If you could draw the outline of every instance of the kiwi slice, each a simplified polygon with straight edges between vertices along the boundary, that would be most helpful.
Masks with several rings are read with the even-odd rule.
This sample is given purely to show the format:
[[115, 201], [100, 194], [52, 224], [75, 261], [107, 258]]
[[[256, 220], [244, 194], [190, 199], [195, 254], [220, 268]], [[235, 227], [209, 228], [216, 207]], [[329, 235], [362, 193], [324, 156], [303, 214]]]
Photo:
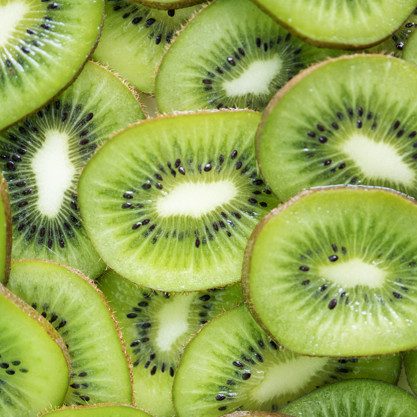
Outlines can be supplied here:
[[14, 247], [13, 254], [14, 259], [27, 258], [54, 260], [75, 267], [92, 278], [98, 276], [104, 269], [104, 264], [93, 247], [82, 226], [78, 210], [77, 195], [77, 185], [80, 172], [94, 152], [109, 136], [112, 132], [144, 117], [135, 95], [117, 78], [111, 73], [97, 64], [89, 62], [75, 83], [59, 97], [37, 112], [7, 130], [0, 132], [0, 154], [4, 175], [9, 185], [12, 211]]
[[201, 326], [220, 313], [237, 306], [242, 302], [241, 286], [237, 284], [223, 289], [214, 289], [202, 292], [169, 294], [142, 288], [109, 270], [100, 280], [100, 286], [116, 315], [122, 330], [134, 368], [134, 389], [136, 402], [155, 417], [170, 417], [175, 415], [172, 402], [172, 385], [177, 366], [184, 347]]
[[412, 350], [404, 353], [404, 368], [409, 388], [413, 393], [417, 394], [417, 350]]
[[184, 8], [207, 1], [208, 0], [134, 0], [135, 2], [143, 4], [151, 8], [168, 10]]
[[[156, 87], [156, 98], [161, 112], [170, 112], [180, 110], [194, 110], [210, 108], [250, 108], [258, 110], [263, 109], [276, 91], [292, 77], [309, 64], [340, 52], [316, 48], [294, 37], [260, 10], [250, 0], [218, 0], [206, 8], [189, 23], [172, 44], [162, 61], [157, 78]], [[196, 42], [196, 39], [204, 39], [204, 42]]]
[[[414, 31], [414, 33], [410, 35], [405, 46], [402, 56], [402, 58], [414, 64], [417, 64], [417, 36]], [[417, 28], [417, 24], [416, 22], [416, 26]]]
[[320, 64], [307, 70], [291, 81], [273, 99], [265, 113], [257, 138], [257, 157], [261, 171], [274, 192], [284, 201], [303, 189], [322, 185], [345, 184], [362, 184], [383, 186], [396, 189], [417, 198], [417, 170], [416, 166], [417, 152], [417, 105], [414, 94], [417, 84], [417, 72], [414, 65], [393, 57], [378, 55], [357, 55], [342, 57]]
[[316, 417], [339, 416], [370, 417], [411, 417], [417, 414], [417, 400], [409, 394], [401, 389], [385, 383], [377, 381], [363, 380], [353, 380], [341, 382], [321, 388], [306, 396], [295, 401], [283, 409], [284, 412], [292, 414], [295, 417]]
[[117, 402], [130, 403], [132, 399], [131, 373], [125, 349], [118, 326], [101, 292], [95, 287], [93, 282], [71, 269], [51, 262], [31, 260], [21, 260], [13, 263], [8, 287], [17, 295], [29, 304], [51, 323], [61, 335], [67, 345], [71, 359], [70, 385], [64, 403], [80, 405], [107, 402]]
[[0, 174], [0, 285], [6, 283], [8, 279], [10, 270], [10, 266], [12, 243], [12, 234], [11, 213], [8, 189], [7, 184], [3, 177]]
[[106, 0], [106, 18], [103, 32], [98, 46], [93, 57], [100, 62], [109, 66], [127, 79], [141, 91], [148, 93], [153, 93], [155, 86], [155, 80], [157, 69], [166, 51], [166, 47], [171, 41], [174, 35], [187, 21], [193, 13], [197, 10], [198, 6], [175, 10], [158, 10], [149, 8], [131, 0]]
[[36, 417], [38, 413], [50, 406], [58, 406], [62, 404], [67, 390], [69, 377], [68, 353], [66, 350], [64, 342], [48, 322], [0, 284], [0, 416], [5, 417]]
[[313, 390], [319, 386], [350, 378], [365, 378], [378, 379], [395, 384], [400, 373], [401, 361], [400, 355], [365, 358], [334, 358], [301, 356], [285, 349], [269, 338], [254, 320], [245, 307], [240, 307], [226, 313], [210, 322], [186, 347], [175, 378], [173, 396], [176, 409], [179, 417], [191, 416], [213, 417], [239, 410], [274, 411], [291, 401]]
[[302, 38], [306, 38], [310, 42], [322, 46], [355, 49], [373, 45], [378, 43], [398, 29], [416, 7], [416, 0], [402, 0], [394, 2], [390, 0], [372, 0], [362, 1], [340, 0], [336, 2], [332, 0], [326, 0], [318, 2], [307, 0], [254, 0], [259, 6], [285, 26]]
[[244, 248], [251, 232], [262, 216], [278, 203], [258, 174], [254, 152], [254, 136], [259, 120], [259, 114], [251, 111], [217, 111], [163, 117], [143, 122], [124, 131], [106, 143], [86, 166], [80, 179], [79, 192], [80, 209], [87, 230], [98, 251], [109, 267], [125, 277], [141, 285], [164, 291], [189, 291], [220, 287], [240, 280]]
[[76, 407], [67, 407], [44, 414], [40, 417], [152, 417], [145, 412], [141, 410], [135, 408], [131, 406], [106, 404], [100, 404], [100, 405]]
[[67, 85], [77, 74], [96, 44], [103, 17], [104, 0], [59, 0], [55, 1], [11, 0], [2, 0], [0, 4], [0, 100], [2, 104], [0, 115], [0, 131], [43, 105]]

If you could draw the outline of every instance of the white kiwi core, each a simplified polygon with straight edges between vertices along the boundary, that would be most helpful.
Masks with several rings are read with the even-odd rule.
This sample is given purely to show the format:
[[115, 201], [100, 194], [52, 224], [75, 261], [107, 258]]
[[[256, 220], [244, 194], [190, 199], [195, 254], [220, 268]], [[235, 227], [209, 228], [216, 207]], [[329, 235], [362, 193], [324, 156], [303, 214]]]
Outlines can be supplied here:
[[0, 5], [0, 48], [6, 45], [11, 38], [14, 30], [20, 21], [24, 18], [25, 14], [29, 11], [29, 7], [25, 2], [21, 1], [12, 1], [14, 2], [9, 2], [4, 5]]

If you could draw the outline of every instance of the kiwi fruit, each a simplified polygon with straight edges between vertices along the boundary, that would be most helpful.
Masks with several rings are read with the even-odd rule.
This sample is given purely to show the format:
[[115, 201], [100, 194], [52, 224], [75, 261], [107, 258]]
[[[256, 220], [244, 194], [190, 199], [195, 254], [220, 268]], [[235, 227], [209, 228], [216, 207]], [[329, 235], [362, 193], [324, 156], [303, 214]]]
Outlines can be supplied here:
[[43, 414], [39, 417], [152, 417], [145, 412], [128, 405], [108, 404], [100, 404], [100, 405], [76, 407], [66, 407]]
[[[277, 90], [301, 70], [313, 62], [342, 53], [312, 46], [293, 36], [260, 10], [250, 0], [217, 0], [202, 11], [180, 32], [163, 59], [157, 76], [156, 87], [156, 94], [159, 110], [166, 113], [174, 111], [225, 108], [247, 108], [262, 110]], [[196, 42], [196, 39], [204, 39], [204, 42]]]
[[227, 312], [209, 322], [186, 347], [175, 378], [173, 395], [175, 407], [179, 417], [193, 416], [200, 417], [215, 417], [238, 410], [273, 411], [313, 390], [319, 386], [333, 383], [339, 380], [354, 378], [380, 379], [389, 383], [396, 383], [400, 372], [401, 360], [400, 355], [365, 358], [334, 358], [302, 356], [285, 349], [273, 340], [262, 330], [249, 313], [245, 306]]
[[38, 111], [10, 128], [0, 133], [0, 163], [9, 186], [12, 214], [14, 244], [13, 249], [13, 259], [28, 258], [52, 260], [72, 266], [92, 278], [97, 277], [106, 267], [93, 247], [82, 226], [78, 209], [77, 194], [77, 184], [81, 170], [97, 148], [106, 140], [112, 132], [144, 117], [136, 97], [123, 82], [98, 64], [89, 62], [75, 83], [60, 96]]
[[390, 0], [369, 0], [365, 2], [361, 1], [342, 0], [335, 2], [331, 0], [316, 1], [304, 0], [294, 0], [290, 2], [286, 0], [254, 0], [261, 8], [294, 33], [310, 42], [319, 46], [325, 46], [337, 48], [356, 49], [374, 45], [380, 42], [396, 31], [417, 6], [415, 0], [399, 0], [394, 2]]
[[96, 44], [103, 18], [104, 0], [60, 0], [56, 1], [10, 0], [2, 0], [0, 6], [0, 99], [1, 103], [0, 122], [0, 131], [42, 106], [66, 86], [77, 75]]
[[[417, 64], [417, 37], [415, 33], [414, 31], [414, 33], [410, 35], [404, 48], [402, 56], [403, 59], [414, 64]], [[416, 26], [417, 28], [417, 24], [416, 22]]]
[[258, 174], [254, 153], [254, 135], [261, 116], [257, 112], [246, 111], [213, 111], [162, 117], [140, 123], [116, 135], [95, 154], [83, 171], [79, 185], [79, 204], [85, 227], [100, 255], [110, 268], [126, 278], [140, 285], [163, 291], [189, 291], [220, 287], [239, 281], [244, 250], [249, 235], [259, 221], [278, 201]]
[[64, 343], [58, 334], [47, 321], [0, 284], [0, 416], [5, 417], [36, 417], [38, 413], [50, 406], [60, 406], [64, 400], [68, 385], [69, 377], [68, 353]]
[[342, 57], [322, 63], [308, 69], [288, 83], [274, 98], [266, 110], [257, 135], [257, 158], [261, 172], [274, 192], [283, 202], [304, 189], [317, 186], [343, 184], [359, 184], [381, 186], [396, 189], [417, 198], [417, 103], [413, 92], [417, 87], [417, 71], [415, 65], [390, 56], [364, 54]]
[[205, 2], [206, 0], [133, 0], [137, 3], [140, 3], [150, 8], [168, 10], [185, 8], [187, 7]]
[[280, 413], [272, 413], [257, 411], [252, 412], [246, 411], [236, 411], [238, 412], [231, 413], [223, 417], [290, 417]]
[[65, 403], [69, 405], [81, 405], [109, 402], [132, 403], [131, 371], [121, 334], [117, 324], [102, 293], [95, 287], [94, 283], [79, 273], [66, 267], [51, 262], [35, 260], [22, 260], [13, 262], [8, 287], [49, 321], [60, 334], [67, 345], [71, 361], [70, 381]]
[[140, 287], [109, 270], [100, 279], [100, 287], [113, 309], [120, 324], [134, 368], [134, 392], [137, 403], [155, 417], [173, 417], [175, 414], [172, 402], [172, 385], [180, 357], [184, 348], [193, 335], [206, 323], [215, 316], [236, 306], [242, 302], [241, 286], [237, 284], [223, 289], [213, 289], [205, 291], [192, 293], [173, 293], [159, 292]]
[[404, 368], [409, 388], [414, 394], [417, 394], [417, 350], [412, 350], [404, 353], [403, 358], [404, 356]]
[[283, 411], [297, 417], [316, 417], [339, 416], [370, 417], [412, 417], [417, 415], [417, 400], [409, 394], [401, 389], [383, 382], [366, 380], [357, 380], [355, 381], [345, 381], [321, 388], [306, 396], [295, 401], [288, 406], [284, 407]]
[[12, 245], [12, 234], [11, 213], [9, 197], [7, 183], [1, 175], [0, 178], [0, 285], [7, 282], [10, 270], [10, 266]]
[[159, 10], [149, 8], [131, 0], [106, 0], [106, 20], [100, 42], [94, 54], [94, 59], [107, 65], [127, 79], [142, 92], [153, 93], [155, 86], [155, 80], [157, 69], [166, 51], [166, 46], [171, 43], [173, 36], [198, 8], [198, 6], [175, 10]]

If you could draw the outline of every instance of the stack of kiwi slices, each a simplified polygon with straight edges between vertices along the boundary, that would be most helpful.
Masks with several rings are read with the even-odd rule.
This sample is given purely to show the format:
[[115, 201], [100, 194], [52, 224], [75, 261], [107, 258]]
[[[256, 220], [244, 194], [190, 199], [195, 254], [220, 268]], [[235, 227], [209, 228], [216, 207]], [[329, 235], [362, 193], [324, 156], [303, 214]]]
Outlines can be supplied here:
[[417, 55], [417, 0], [319, 0], [0, 0], [0, 417], [417, 417]]

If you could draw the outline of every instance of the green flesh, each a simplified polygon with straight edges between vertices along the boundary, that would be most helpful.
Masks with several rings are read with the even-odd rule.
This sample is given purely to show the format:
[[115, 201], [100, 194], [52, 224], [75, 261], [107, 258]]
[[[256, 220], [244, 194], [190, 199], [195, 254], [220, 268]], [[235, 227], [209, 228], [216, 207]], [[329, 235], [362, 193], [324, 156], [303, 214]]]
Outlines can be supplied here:
[[148, 93], [153, 93], [157, 69], [166, 51], [166, 47], [171, 41], [173, 36], [197, 9], [196, 7], [168, 11], [151, 9], [131, 0], [106, 0], [106, 18], [103, 32], [98, 46], [93, 57], [100, 62], [109, 66], [127, 79], [141, 91]]
[[68, 386], [69, 370], [65, 354], [61, 347], [63, 342], [49, 324], [14, 297], [5, 288], [0, 285], [0, 416], [5, 417], [36, 417], [39, 412], [50, 406], [58, 406], [62, 404]]
[[207, 0], [134, 0], [138, 3], [142, 3], [148, 7], [167, 10], [168, 9], [176, 9], [183, 8], [197, 4], [202, 3]]
[[412, 350], [414, 351], [406, 352], [404, 355], [404, 369], [405, 367], [406, 378], [410, 388], [411, 388], [412, 392], [417, 393], [417, 350]]
[[361, 187], [336, 187], [309, 192], [276, 210], [268, 218], [254, 233], [246, 254], [246, 263], [243, 275], [250, 303], [259, 319], [277, 340], [291, 350], [305, 354], [329, 356], [349, 356], [382, 354], [407, 350], [417, 345], [417, 274], [417, 245], [415, 241], [417, 214], [417, 207], [414, 201], [390, 190]]
[[357, 55], [338, 59], [323, 64], [305, 73], [279, 93], [269, 106], [258, 133], [257, 148], [257, 157], [261, 171], [270, 186], [283, 202], [301, 190], [315, 186], [341, 184], [362, 184], [383, 186], [396, 189], [417, 198], [417, 105], [414, 92], [417, 88], [417, 72], [414, 65], [395, 58], [378, 55]]
[[283, 24], [302, 37], [307, 39], [311, 42], [323, 46], [354, 48], [359, 48], [376, 44], [393, 33], [412, 12], [416, 6], [416, 2], [412, 0], [366, 0], [362, 1], [350, 0], [291, 0], [254, 0], [258, 5]]
[[0, 0], [0, 23], [4, 32], [0, 46], [0, 101], [2, 105], [0, 116], [0, 131], [43, 105], [67, 85], [77, 74], [91, 52], [97, 40], [103, 16], [104, 0], [60, 0], [54, 3], [29, 0]]
[[25, 258], [47, 259], [67, 264], [80, 270], [92, 278], [98, 276], [104, 269], [104, 265], [89, 240], [81, 223], [77, 203], [77, 184], [81, 171], [98, 146], [106, 140], [112, 132], [144, 117], [136, 98], [122, 82], [108, 71], [93, 63], [88, 63], [77, 81], [57, 99], [33, 115], [5, 131], [0, 133], [0, 150], [4, 175], [9, 184], [13, 226], [13, 255], [14, 259]]
[[183, 350], [190, 339], [200, 328], [204, 324], [215, 316], [236, 306], [242, 302], [242, 297], [240, 285], [235, 285], [226, 289], [210, 290], [204, 292], [180, 294], [171, 294], [142, 289], [129, 281], [110, 271], [105, 274], [100, 280], [100, 286], [116, 315], [122, 330], [134, 368], [135, 395], [136, 403], [156, 417], [169, 417], [175, 415], [172, 402], [172, 389], [173, 379]]
[[[170, 112], [180, 110], [194, 110], [212, 108], [251, 108], [257, 110], [263, 109], [277, 90], [302, 69], [313, 62], [341, 53], [314, 47], [292, 36], [261, 11], [250, 0], [218, 0], [204, 10], [190, 22], [173, 43], [163, 60], [157, 77], [156, 96], [160, 112]], [[196, 39], [204, 39], [204, 42], [196, 42]]]
[[210, 323], [186, 346], [174, 383], [174, 403], [179, 417], [192, 416], [215, 417], [238, 410], [256, 410], [275, 411], [287, 403], [313, 390], [317, 387], [344, 379], [357, 378], [379, 379], [394, 384], [399, 376], [401, 360], [399, 355], [382, 357], [341, 359], [335, 358], [317, 358], [297, 355], [279, 346], [269, 338], [254, 320], [245, 307], [241, 307], [224, 314]]
[[403, 52], [402, 58], [414, 64], [417, 64], [417, 36], [414, 32], [408, 39]]
[[105, 144], [86, 167], [80, 180], [79, 195], [80, 210], [87, 230], [100, 255], [111, 268], [123, 276], [141, 285], [164, 291], [185, 291], [221, 287], [239, 280], [244, 249], [249, 236], [258, 221], [278, 202], [258, 175], [254, 155], [254, 136], [259, 120], [259, 114], [249, 111], [222, 111], [165, 117], [145, 122], [124, 131]]
[[152, 417], [145, 412], [128, 406], [108, 405], [103, 406], [100, 405], [91, 407], [70, 408], [66, 408], [58, 410], [42, 415], [42, 417]]
[[8, 190], [7, 184], [4, 179], [0, 175], [0, 285], [6, 283], [8, 279], [10, 268], [10, 263], [12, 240], [10, 206]]
[[298, 400], [284, 408], [283, 411], [290, 414], [295, 417], [327, 417], [332, 416], [345, 417], [414, 417], [417, 413], [417, 400], [404, 391], [396, 387], [381, 382], [373, 381], [358, 380], [356, 381], [347, 381], [322, 388]]
[[103, 402], [120, 402], [129, 403], [132, 398], [132, 391], [129, 368], [121, 341], [113, 318], [103, 296], [89, 281], [78, 274], [60, 265], [39, 261], [19, 261], [12, 265], [11, 277], [8, 285], [11, 290], [38, 311], [50, 322], [61, 335], [67, 345], [71, 359], [72, 370], [69, 389], [66, 396], [65, 404], [93, 404]]

